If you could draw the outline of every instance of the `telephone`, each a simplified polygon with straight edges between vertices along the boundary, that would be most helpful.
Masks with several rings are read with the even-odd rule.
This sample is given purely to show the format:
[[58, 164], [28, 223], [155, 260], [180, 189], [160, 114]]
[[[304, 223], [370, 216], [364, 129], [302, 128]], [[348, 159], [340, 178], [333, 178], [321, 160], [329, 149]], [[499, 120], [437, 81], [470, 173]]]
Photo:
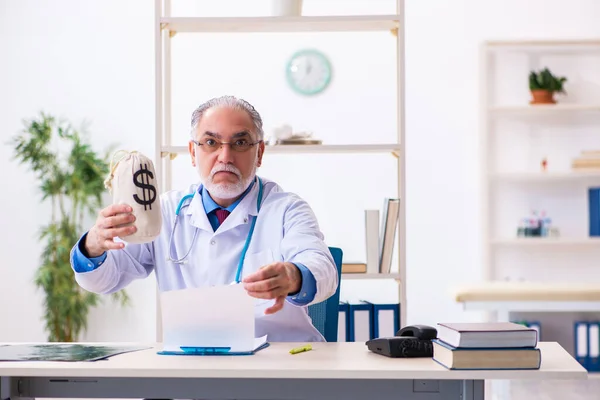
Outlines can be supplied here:
[[394, 337], [388, 337], [372, 339], [366, 342], [368, 349], [375, 353], [394, 358], [401, 357], [405, 358], [414, 357], [433, 357], [433, 345], [431, 340], [437, 338], [437, 329], [426, 325], [413, 325], [407, 326], [399, 330]]

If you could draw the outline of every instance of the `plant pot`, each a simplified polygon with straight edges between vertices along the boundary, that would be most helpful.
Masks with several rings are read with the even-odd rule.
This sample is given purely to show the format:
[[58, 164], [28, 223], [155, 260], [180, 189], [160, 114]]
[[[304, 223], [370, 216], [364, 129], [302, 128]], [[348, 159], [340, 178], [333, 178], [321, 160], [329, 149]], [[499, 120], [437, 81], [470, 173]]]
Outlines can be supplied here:
[[531, 90], [532, 98], [533, 98], [530, 102], [530, 104], [555, 104], [556, 102], [553, 96], [554, 96], [554, 92], [547, 90]]

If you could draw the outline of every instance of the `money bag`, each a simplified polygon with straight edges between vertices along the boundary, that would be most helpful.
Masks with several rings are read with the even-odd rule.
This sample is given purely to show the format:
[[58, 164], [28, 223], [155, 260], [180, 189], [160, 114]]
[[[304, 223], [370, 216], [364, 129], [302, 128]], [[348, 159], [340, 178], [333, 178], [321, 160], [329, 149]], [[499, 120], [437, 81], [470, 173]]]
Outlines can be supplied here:
[[128, 243], [147, 243], [155, 239], [160, 233], [162, 225], [162, 217], [158, 187], [157, 178], [152, 160], [140, 152], [120, 150], [114, 153], [110, 165], [110, 174], [104, 182], [105, 186], [112, 194], [113, 204], [128, 204], [132, 209], [132, 213], [136, 218], [132, 225], [136, 225], [137, 231], [130, 235], [119, 238]]

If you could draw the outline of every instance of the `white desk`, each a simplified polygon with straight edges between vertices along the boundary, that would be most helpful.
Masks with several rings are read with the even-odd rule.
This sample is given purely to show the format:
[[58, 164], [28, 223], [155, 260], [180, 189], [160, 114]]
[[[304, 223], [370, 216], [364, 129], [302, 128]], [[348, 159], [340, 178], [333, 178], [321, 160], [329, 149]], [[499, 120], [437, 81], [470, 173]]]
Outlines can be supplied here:
[[544, 380], [567, 379], [587, 379], [587, 372], [557, 343], [541, 342], [542, 364], [540, 370], [472, 371], [449, 371], [429, 358], [392, 359], [369, 352], [364, 343], [345, 343], [312, 343], [313, 351], [291, 355], [288, 350], [303, 343], [276, 343], [252, 356], [163, 356], [155, 354], [158, 348], [114, 356], [107, 360], [92, 362], [0, 362], [1, 399], [46, 397], [59, 398], [124, 398], [269, 399], [287, 400], [296, 399], [342, 399], [346, 400], [371, 399], [384, 400], [388, 399], [421, 400], [447, 399], [480, 400], [484, 398], [484, 381], [491, 379], [529, 379]]

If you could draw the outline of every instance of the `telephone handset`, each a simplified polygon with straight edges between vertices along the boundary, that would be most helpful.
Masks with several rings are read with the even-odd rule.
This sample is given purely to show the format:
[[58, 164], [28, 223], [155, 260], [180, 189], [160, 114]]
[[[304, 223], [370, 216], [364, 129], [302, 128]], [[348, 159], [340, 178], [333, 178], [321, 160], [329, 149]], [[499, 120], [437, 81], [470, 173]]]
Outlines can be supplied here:
[[372, 339], [366, 342], [367, 347], [372, 352], [390, 357], [433, 357], [433, 345], [431, 340], [437, 338], [437, 329], [426, 325], [413, 325], [407, 326], [399, 330], [394, 337], [389, 337]]

